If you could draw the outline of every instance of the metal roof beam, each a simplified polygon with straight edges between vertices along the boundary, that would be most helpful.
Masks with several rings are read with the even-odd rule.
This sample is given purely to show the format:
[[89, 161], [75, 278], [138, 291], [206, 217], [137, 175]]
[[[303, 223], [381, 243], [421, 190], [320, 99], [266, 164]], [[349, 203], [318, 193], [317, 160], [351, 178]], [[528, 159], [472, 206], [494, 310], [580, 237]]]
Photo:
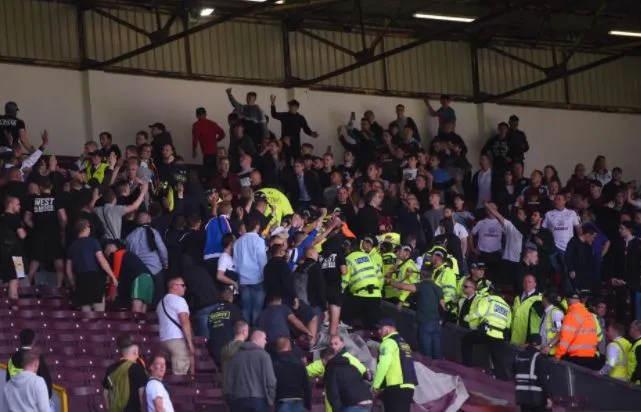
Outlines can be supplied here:
[[298, 8], [333, 2], [338, 0], [307, 0], [293, 1], [284, 5], [275, 5], [275, 0], [266, 0], [265, 2], [257, 3], [251, 6], [216, 18], [206, 23], [201, 24], [175, 34], [153, 41], [149, 44], [104, 61], [100, 62], [92, 62], [82, 66], [84, 70], [90, 69], [94, 70], [113, 65], [162, 46], [190, 35], [203, 31], [234, 19], [263, 12], [286, 9], [290, 10]]
[[461, 24], [454, 27], [428, 34], [406, 44], [390, 50], [368, 57], [361, 59], [355, 63], [311, 79], [306, 79], [291, 83], [287, 82], [287, 87], [305, 87], [357, 69], [378, 61], [409, 50], [438, 39], [446, 35], [464, 32], [481, 27], [488, 23], [506, 15], [514, 11], [536, 2], [532, 0], [527, 0], [508, 5], [488, 15], [479, 18], [468, 24]]
[[480, 99], [479, 103], [499, 101], [508, 97], [536, 88], [558, 80], [566, 78], [604, 65], [618, 60], [631, 54], [641, 51], [641, 46], [637, 46], [637, 47], [629, 49], [617, 54], [611, 55], [587, 64], [568, 70], [552, 70], [546, 71], [547, 77], [544, 79], [521, 86], [517, 88], [501, 93], [494, 95], [488, 95]]

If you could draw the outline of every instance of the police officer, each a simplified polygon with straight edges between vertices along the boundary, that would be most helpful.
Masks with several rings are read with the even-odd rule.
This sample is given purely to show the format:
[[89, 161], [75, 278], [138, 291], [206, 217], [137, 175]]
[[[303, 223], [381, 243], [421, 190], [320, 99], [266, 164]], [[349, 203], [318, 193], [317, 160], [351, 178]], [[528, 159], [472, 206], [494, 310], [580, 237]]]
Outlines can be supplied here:
[[369, 255], [359, 250], [355, 239], [349, 239], [344, 242], [345, 258], [347, 270], [346, 274], [343, 278], [343, 286], [346, 298], [343, 316], [346, 323], [351, 324], [351, 321], [357, 318], [362, 319], [365, 329], [373, 329], [380, 318], [380, 307], [382, 295], [382, 278], [379, 267], [372, 261]]
[[476, 292], [479, 294], [487, 294], [488, 289], [492, 284], [492, 282], [486, 278], [487, 268], [484, 262], [475, 262], [470, 264], [470, 275], [462, 278], [458, 280], [457, 290], [460, 297], [464, 296], [465, 294], [463, 287], [465, 280], [469, 279], [476, 284]]
[[34, 150], [33, 146], [29, 141], [27, 137], [25, 122], [17, 118], [17, 116], [19, 109], [15, 102], [7, 102], [5, 105], [5, 114], [0, 117], [0, 153], [9, 152], [14, 143], [20, 143], [30, 152]]
[[462, 327], [474, 330], [478, 328], [479, 321], [478, 317], [467, 317], [471, 313], [473, 314], [478, 313], [478, 304], [484, 298], [477, 291], [477, 283], [473, 281], [470, 277], [466, 277], [462, 285], [463, 294], [458, 303], [459, 305], [457, 324]]
[[383, 263], [383, 259], [381, 254], [377, 248], [378, 243], [374, 235], [369, 235], [364, 237], [361, 243], [361, 248], [364, 253], [368, 254], [373, 263], [378, 267], [382, 276]]
[[442, 288], [447, 313], [447, 317], [450, 321], [455, 322], [458, 308], [457, 303], [458, 299], [457, 292], [457, 278], [454, 269], [447, 263], [448, 254], [444, 247], [440, 246], [432, 248], [431, 259], [431, 265], [433, 269], [433, 278], [436, 284]]
[[513, 367], [516, 386], [515, 403], [520, 406], [522, 412], [537, 412], [552, 409], [552, 397], [549, 382], [550, 376], [548, 368], [543, 356], [539, 353], [538, 348], [541, 343], [540, 335], [532, 335], [529, 340], [529, 344], [523, 352], [517, 352], [514, 361]]
[[494, 294], [494, 289], [490, 288], [488, 295], [482, 296], [477, 307], [476, 312], [469, 314], [466, 319], [469, 323], [473, 319], [479, 323], [479, 328], [466, 334], [462, 339], [462, 358], [465, 365], [470, 367], [474, 366], [473, 353], [473, 347], [476, 345], [483, 345], [487, 347], [490, 353], [494, 367], [494, 372], [497, 378], [503, 380], [509, 380], [505, 363], [503, 356], [503, 343], [506, 339], [506, 334], [509, 330], [512, 319], [512, 315], [510, 307], [503, 298]]
[[[397, 258], [400, 263], [397, 270], [388, 280], [406, 284], [415, 284], [420, 280], [419, 271], [412, 257], [412, 247], [408, 245], [402, 245], [397, 252]], [[410, 292], [406, 290], [402, 290], [394, 293], [389, 292], [393, 297], [389, 300], [397, 304], [397, 309], [410, 306], [412, 301]]]
[[378, 333], [383, 338], [380, 346], [376, 372], [373, 383], [373, 388], [383, 403], [385, 412], [409, 412], [415, 388], [418, 383], [410, 346], [404, 340], [398, 333], [396, 329], [396, 322], [392, 319], [382, 319], [378, 326]]

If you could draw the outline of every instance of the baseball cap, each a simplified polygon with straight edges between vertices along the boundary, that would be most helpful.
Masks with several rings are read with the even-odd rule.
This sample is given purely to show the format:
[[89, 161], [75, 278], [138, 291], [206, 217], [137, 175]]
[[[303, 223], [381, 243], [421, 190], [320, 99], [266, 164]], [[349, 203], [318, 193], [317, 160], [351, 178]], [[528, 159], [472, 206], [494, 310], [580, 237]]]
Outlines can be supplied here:
[[574, 299], [579, 300], [580, 298], [580, 297], [579, 293], [575, 292], [569, 292], [571, 293], [567, 293], [565, 296], [566, 299]]
[[376, 325], [376, 327], [379, 328], [386, 326], [396, 327], [396, 322], [391, 318], [382, 318]]
[[366, 235], [362, 240], [363, 242], [367, 242], [373, 245], [373, 246], [377, 246], [378, 243], [374, 235]]
[[487, 267], [484, 262], [475, 262], [470, 265], [471, 270], [472, 269], [487, 269]]
[[164, 124], [159, 122], [157, 122], [150, 125], [149, 124], [149, 128], [157, 128], [163, 131], [166, 131], [166, 128]]

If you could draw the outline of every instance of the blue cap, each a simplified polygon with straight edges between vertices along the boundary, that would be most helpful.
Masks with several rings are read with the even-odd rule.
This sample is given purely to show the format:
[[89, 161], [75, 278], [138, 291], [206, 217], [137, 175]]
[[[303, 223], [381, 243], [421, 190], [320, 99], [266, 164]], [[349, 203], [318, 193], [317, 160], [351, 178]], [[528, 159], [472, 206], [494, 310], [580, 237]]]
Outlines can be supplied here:
[[391, 318], [382, 318], [377, 324], [377, 328], [380, 328], [385, 326], [396, 327], [396, 322]]

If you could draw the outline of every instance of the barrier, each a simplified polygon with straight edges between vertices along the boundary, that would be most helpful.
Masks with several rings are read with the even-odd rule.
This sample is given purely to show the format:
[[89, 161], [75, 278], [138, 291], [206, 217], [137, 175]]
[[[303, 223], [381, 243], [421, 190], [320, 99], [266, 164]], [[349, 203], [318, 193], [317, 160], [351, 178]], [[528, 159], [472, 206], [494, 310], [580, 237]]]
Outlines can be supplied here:
[[[555, 362], [546, 357], [546, 361], [550, 371], [550, 381], [555, 401], [560, 401], [568, 410], [613, 411], [624, 411], [639, 410], [641, 403], [641, 388], [606, 377], [597, 376], [595, 372], [564, 361]], [[400, 313], [393, 304], [383, 302], [383, 315], [392, 318], [396, 321], [399, 332], [413, 349], [417, 349], [417, 336], [414, 310], [405, 309]], [[447, 324], [442, 327], [442, 350], [444, 358], [461, 363], [461, 338], [469, 331], [455, 325]], [[490, 369], [490, 360], [489, 353], [481, 346], [476, 346], [474, 352], [475, 367]], [[512, 375], [511, 367], [515, 355], [520, 349], [506, 342], [504, 353], [510, 376]]]

